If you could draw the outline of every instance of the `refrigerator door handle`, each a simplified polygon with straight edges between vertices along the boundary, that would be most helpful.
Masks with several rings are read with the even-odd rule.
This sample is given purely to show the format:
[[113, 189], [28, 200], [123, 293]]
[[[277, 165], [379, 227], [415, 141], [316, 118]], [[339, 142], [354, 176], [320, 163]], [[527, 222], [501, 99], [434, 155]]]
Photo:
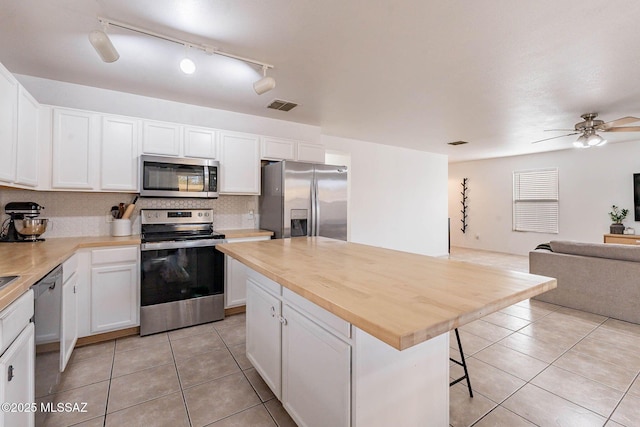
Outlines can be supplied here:
[[315, 225], [314, 232], [314, 236], [319, 236], [320, 230], [320, 212], [319, 193], [318, 182], [317, 178], [314, 172], [314, 182], [315, 194], [313, 200], [315, 204], [315, 208], [314, 225]]
[[317, 236], [318, 211], [318, 207], [317, 200], [318, 196], [317, 189], [318, 191], [317, 185], [317, 181], [314, 174], [312, 179], [311, 192], [311, 213], [310, 226], [308, 232], [308, 236]]

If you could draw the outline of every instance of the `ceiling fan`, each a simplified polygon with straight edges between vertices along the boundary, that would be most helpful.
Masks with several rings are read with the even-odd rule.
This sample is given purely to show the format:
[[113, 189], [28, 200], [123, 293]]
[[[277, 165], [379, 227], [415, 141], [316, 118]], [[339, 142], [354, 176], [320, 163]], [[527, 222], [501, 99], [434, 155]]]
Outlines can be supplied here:
[[594, 146], [599, 146], [604, 145], [607, 141], [596, 132], [640, 132], [640, 126], [622, 126], [635, 122], [640, 121], [640, 118], [628, 116], [607, 122], [600, 120], [595, 120], [599, 113], [588, 113], [580, 115], [584, 121], [575, 124], [574, 129], [556, 129], [544, 130], [553, 132], [568, 131], [572, 133], [539, 140], [532, 143], [534, 144], [553, 139], [581, 134], [573, 144], [576, 148], [588, 148]]

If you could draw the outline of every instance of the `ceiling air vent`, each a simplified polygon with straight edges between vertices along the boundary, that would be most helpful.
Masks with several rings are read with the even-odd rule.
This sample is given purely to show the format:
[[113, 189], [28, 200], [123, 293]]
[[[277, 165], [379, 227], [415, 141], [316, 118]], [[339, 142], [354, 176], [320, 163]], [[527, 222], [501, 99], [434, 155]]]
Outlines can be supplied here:
[[266, 107], [268, 108], [283, 111], [289, 111], [298, 106], [298, 104], [288, 101], [281, 100], [275, 99]]
[[459, 145], [468, 144], [468, 143], [469, 142], [460, 140], [458, 141], [449, 142], [446, 144], [453, 146], [455, 146]]

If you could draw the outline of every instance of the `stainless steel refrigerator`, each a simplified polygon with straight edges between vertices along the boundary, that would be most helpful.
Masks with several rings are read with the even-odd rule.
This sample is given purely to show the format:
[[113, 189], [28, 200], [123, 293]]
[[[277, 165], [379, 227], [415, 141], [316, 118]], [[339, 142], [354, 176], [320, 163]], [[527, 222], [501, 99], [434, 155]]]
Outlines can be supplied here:
[[347, 241], [347, 167], [289, 161], [268, 163], [262, 167], [262, 190], [259, 200], [260, 228], [275, 232], [275, 238], [284, 238], [302, 236], [322, 236]]

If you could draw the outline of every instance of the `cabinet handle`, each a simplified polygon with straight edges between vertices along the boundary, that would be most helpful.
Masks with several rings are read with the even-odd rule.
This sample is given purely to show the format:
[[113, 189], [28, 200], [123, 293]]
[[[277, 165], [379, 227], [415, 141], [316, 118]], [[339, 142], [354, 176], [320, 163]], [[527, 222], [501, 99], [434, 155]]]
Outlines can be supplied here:
[[8, 382], [9, 382], [13, 379], [14, 375], [14, 369], [13, 365], [9, 365], [8, 370]]
[[77, 293], [77, 290], [75, 285], [74, 284], [73, 291], [74, 294]]
[[285, 326], [287, 325], [287, 319], [282, 316], [279, 316], [279, 320], [282, 325]]
[[276, 316], [276, 312], [275, 307], [271, 306], [271, 316], [274, 317]]

